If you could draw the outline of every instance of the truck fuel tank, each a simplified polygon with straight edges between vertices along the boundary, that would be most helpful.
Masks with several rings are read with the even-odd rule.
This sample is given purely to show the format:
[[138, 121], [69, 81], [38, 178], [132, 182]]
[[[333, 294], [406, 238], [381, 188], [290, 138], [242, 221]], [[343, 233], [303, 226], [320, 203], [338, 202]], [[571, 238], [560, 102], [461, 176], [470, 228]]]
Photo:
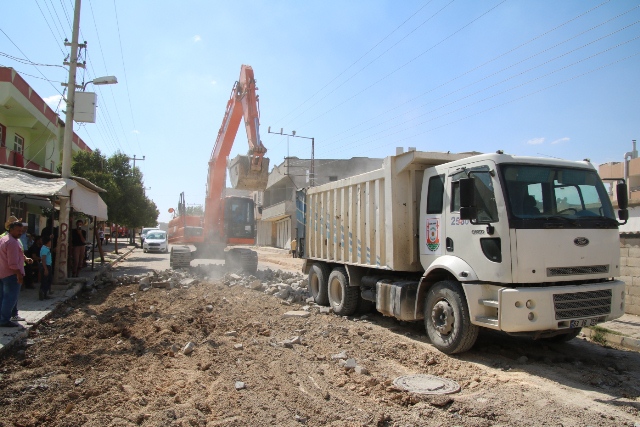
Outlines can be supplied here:
[[252, 165], [252, 161], [259, 159], [258, 157], [239, 155], [230, 161], [228, 167], [231, 184], [233, 188], [238, 189], [257, 191], [264, 191], [267, 185], [269, 168], [269, 159], [264, 157], [261, 160], [261, 166], [258, 170], [255, 165]]
[[381, 280], [376, 283], [376, 309], [381, 313], [388, 316], [392, 316], [400, 320], [409, 321], [416, 320], [415, 311], [415, 304], [417, 295], [418, 281], [400, 281], [392, 282], [389, 280]]

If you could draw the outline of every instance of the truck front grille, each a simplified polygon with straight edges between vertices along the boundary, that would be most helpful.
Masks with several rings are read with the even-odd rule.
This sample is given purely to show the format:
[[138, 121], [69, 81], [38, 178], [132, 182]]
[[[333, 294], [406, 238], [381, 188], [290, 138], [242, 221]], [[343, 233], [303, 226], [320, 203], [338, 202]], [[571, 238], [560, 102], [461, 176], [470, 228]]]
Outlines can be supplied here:
[[592, 317], [609, 314], [611, 305], [612, 292], [609, 288], [605, 290], [572, 293], [556, 294], [553, 295], [556, 320], [577, 318]]
[[609, 269], [609, 265], [598, 265], [594, 266], [588, 266], [566, 267], [555, 267], [547, 268], [547, 277], [558, 276], [578, 275], [593, 274], [597, 274], [608, 273]]

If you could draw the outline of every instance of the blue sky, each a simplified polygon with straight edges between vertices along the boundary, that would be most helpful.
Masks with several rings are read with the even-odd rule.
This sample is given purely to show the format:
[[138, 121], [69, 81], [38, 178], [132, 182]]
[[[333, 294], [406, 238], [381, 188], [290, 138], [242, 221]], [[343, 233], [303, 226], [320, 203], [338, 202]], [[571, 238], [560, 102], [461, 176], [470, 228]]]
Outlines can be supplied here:
[[[384, 157], [395, 153], [395, 147], [413, 147], [427, 151], [494, 151], [500, 149], [512, 154], [548, 156], [574, 160], [590, 158], [594, 164], [620, 160], [631, 147], [631, 140], [640, 138], [640, 1], [537, 0], [307, 1], [281, 0], [259, 1], [114, 1], [83, 0], [81, 11], [81, 40], [88, 41], [87, 72], [78, 72], [78, 80], [116, 74], [119, 85], [98, 87], [98, 122], [74, 127], [90, 147], [109, 155], [117, 151], [146, 159], [135, 164], [143, 171], [147, 193], [159, 207], [161, 221], [167, 221], [183, 190], [188, 204], [204, 204], [208, 162], [232, 87], [238, 78], [241, 64], [252, 65], [258, 82], [261, 114], [261, 136], [272, 165], [281, 163], [286, 155], [310, 158], [310, 142], [266, 133], [268, 127], [315, 138], [316, 158]], [[30, 65], [5, 56], [24, 58], [39, 64], [60, 65], [69, 50], [62, 45], [64, 37], [71, 39], [72, 0], [31, 0], [3, 3], [0, 24], [0, 65], [14, 67], [42, 97], [50, 99], [54, 108], [68, 74], [63, 68]], [[248, 150], [244, 129], [240, 126], [231, 157]]]

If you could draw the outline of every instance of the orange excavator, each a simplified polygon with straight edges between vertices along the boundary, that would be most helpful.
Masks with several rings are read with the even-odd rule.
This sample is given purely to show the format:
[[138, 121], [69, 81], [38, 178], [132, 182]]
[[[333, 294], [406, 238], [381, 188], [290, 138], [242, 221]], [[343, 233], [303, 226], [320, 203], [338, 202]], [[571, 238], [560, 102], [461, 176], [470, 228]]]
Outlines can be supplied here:
[[[250, 150], [246, 156], [239, 155], [229, 162], [230, 180], [233, 188], [248, 190], [264, 190], [267, 186], [269, 159], [264, 156], [267, 151], [260, 139], [259, 130], [259, 99], [256, 93], [257, 88], [252, 67], [242, 64], [239, 80], [234, 84], [209, 162], [204, 216], [190, 216], [186, 214], [186, 206], [183, 193], [181, 194], [178, 208], [169, 224], [169, 241], [172, 245], [170, 260], [172, 268], [189, 267], [192, 257], [224, 259], [229, 268], [254, 273], [257, 269], [257, 253], [248, 248], [233, 245], [254, 245], [256, 233], [255, 206], [253, 199], [239, 196], [225, 196], [227, 160], [241, 121], [244, 120]], [[196, 247], [195, 253], [186, 245], [192, 245]]]

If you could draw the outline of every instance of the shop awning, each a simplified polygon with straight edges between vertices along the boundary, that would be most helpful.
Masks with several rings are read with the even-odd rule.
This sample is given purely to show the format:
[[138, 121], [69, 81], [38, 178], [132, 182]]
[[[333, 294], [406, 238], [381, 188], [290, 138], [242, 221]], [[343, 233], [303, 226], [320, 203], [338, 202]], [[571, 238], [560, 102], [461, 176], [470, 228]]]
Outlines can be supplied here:
[[[74, 180], [57, 177], [48, 177], [36, 176], [23, 170], [16, 170], [12, 168], [0, 167], [0, 193], [10, 194], [14, 197], [23, 198], [23, 202], [43, 206], [46, 199], [50, 199], [55, 196], [62, 197], [71, 197], [71, 207], [78, 211], [90, 216], [94, 216], [101, 220], [107, 220], [107, 206], [97, 192]], [[34, 171], [39, 175], [43, 175], [42, 172]]]

